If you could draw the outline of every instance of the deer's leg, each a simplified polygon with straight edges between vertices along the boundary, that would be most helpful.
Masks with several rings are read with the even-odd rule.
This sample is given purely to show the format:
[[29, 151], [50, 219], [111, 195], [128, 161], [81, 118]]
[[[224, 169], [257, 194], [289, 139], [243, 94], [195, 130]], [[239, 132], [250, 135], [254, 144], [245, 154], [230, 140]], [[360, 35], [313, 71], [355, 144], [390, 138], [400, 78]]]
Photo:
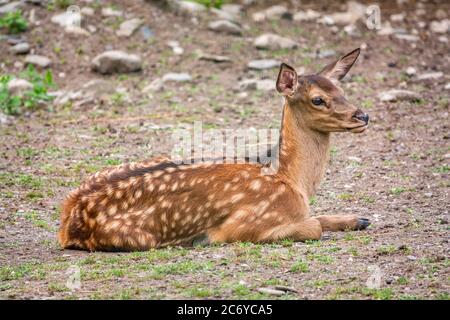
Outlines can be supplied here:
[[321, 222], [320, 223], [323, 231], [334, 231], [357, 230], [362, 230], [367, 228], [370, 224], [369, 220], [365, 218], [360, 218], [354, 215], [322, 215], [314, 217], [316, 219]]
[[291, 239], [295, 241], [316, 240], [320, 240], [322, 233], [322, 227], [320, 221], [314, 218], [307, 218], [307, 219], [300, 221], [287, 224], [278, 225], [262, 233], [259, 242], [269, 242], [276, 241], [284, 239]]

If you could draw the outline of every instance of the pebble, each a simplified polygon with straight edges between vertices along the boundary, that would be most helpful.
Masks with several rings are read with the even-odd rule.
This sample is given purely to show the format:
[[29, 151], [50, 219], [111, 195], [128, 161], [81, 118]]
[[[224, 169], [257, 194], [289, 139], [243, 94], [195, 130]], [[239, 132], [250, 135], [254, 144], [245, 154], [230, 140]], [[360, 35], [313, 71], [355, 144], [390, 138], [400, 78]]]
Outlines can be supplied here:
[[272, 59], [262, 59], [260, 60], [253, 60], [249, 62], [247, 66], [248, 66], [249, 69], [262, 70], [268, 69], [277, 68], [280, 66], [280, 62], [276, 60]]
[[142, 61], [140, 57], [134, 54], [129, 54], [125, 52], [121, 51], [111, 50], [112, 51], [107, 51], [95, 57], [92, 61], [91, 69], [102, 74], [121, 73], [134, 72], [138, 71], [142, 69]]
[[107, 17], [122, 17], [123, 15], [123, 11], [112, 9], [114, 8], [107, 7], [106, 8], [102, 8], [101, 13], [102, 16]]
[[430, 72], [432, 73], [427, 73], [419, 75], [417, 78], [419, 80], [435, 80], [440, 78], [444, 76], [443, 72]]
[[286, 49], [293, 49], [299, 47], [298, 43], [288, 38], [283, 37], [275, 34], [269, 33], [261, 35], [254, 40], [254, 46], [259, 49], [267, 49], [271, 50]]
[[213, 21], [209, 23], [208, 27], [209, 29], [217, 32], [221, 32], [233, 35], [242, 35], [242, 29], [236, 24], [230, 21], [226, 20], [216, 20], [218, 21]]
[[409, 101], [415, 101], [420, 100], [421, 96], [417, 93], [412, 91], [396, 89], [392, 89], [384, 92], [382, 92], [378, 95], [379, 99], [383, 102], [387, 102], [402, 101], [404, 100]]
[[51, 60], [48, 58], [44, 56], [36, 55], [27, 55], [25, 59], [25, 63], [27, 64], [31, 64], [42, 68], [47, 68], [51, 66]]
[[15, 54], [27, 54], [30, 50], [30, 46], [28, 43], [24, 42], [23, 43], [19, 43], [13, 46], [9, 49], [10, 51], [11, 52]]
[[142, 24], [143, 22], [144, 21], [138, 18], [134, 18], [134, 19], [127, 20], [121, 23], [118, 30], [116, 31], [116, 35], [120, 37], [130, 37]]
[[432, 21], [430, 24], [430, 30], [435, 33], [446, 33], [449, 31], [450, 27], [450, 20], [446, 19], [445, 20], [439, 21]]
[[281, 296], [285, 294], [287, 292], [283, 291], [269, 288], [258, 288], [258, 292], [265, 294], [277, 296]]
[[178, 82], [188, 82], [192, 80], [192, 77], [187, 73], [167, 73], [162, 77], [162, 81], [165, 82], [171, 82], [169, 81]]
[[409, 76], [414, 76], [417, 72], [415, 68], [413, 67], [408, 67], [406, 70], [406, 74]]

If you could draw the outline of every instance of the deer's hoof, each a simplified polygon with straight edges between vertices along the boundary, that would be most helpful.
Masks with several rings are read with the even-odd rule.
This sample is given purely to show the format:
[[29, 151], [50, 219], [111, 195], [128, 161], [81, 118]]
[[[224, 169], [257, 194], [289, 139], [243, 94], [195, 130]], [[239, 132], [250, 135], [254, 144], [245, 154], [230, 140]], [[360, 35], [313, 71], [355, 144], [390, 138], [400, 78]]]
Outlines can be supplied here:
[[363, 230], [367, 228], [371, 223], [370, 222], [367, 218], [358, 218], [356, 229], [357, 230]]

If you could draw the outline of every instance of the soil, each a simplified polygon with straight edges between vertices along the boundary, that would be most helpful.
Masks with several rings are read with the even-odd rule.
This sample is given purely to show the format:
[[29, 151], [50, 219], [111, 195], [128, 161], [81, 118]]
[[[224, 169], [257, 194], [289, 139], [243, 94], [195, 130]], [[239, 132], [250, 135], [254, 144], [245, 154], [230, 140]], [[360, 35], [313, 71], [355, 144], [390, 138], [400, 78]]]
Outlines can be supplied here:
[[[142, 17], [155, 34], [151, 41], [144, 41], [139, 31], [125, 39], [116, 37], [114, 31], [119, 25], [118, 18], [104, 18], [99, 14], [87, 18], [87, 24], [96, 26], [97, 32], [86, 38], [69, 36], [49, 20], [53, 13], [44, 6], [25, 5], [24, 13], [34, 9], [39, 25], [33, 25], [23, 34], [37, 54], [48, 56], [53, 62], [51, 69], [59, 90], [77, 89], [91, 79], [104, 79], [127, 92], [83, 104], [52, 105], [15, 117], [0, 128], [0, 299], [174, 299], [184, 298], [241, 299], [449, 299], [449, 170], [450, 154], [448, 78], [450, 69], [448, 43], [439, 41], [439, 35], [418, 27], [417, 21], [431, 22], [439, 5], [450, 18], [448, 3], [421, 3], [426, 15], [418, 16], [416, 1], [399, 8], [394, 2], [381, 6], [383, 19], [394, 13], [407, 12], [406, 19], [397, 26], [417, 30], [420, 40], [413, 43], [376, 33], [360, 26], [361, 37], [352, 37], [315, 22], [297, 22], [287, 19], [258, 23], [245, 18], [243, 37], [215, 33], [206, 27], [213, 16], [203, 15], [194, 20], [174, 13], [151, 2], [132, 1], [103, 1], [125, 11], [128, 17]], [[311, 202], [312, 214], [355, 214], [371, 219], [370, 229], [357, 232], [325, 233], [322, 240], [304, 243], [283, 242], [274, 244], [239, 243], [195, 248], [172, 248], [132, 253], [108, 253], [61, 250], [56, 240], [59, 218], [59, 206], [64, 196], [88, 175], [108, 166], [171, 152], [170, 137], [173, 127], [201, 120], [205, 128], [278, 128], [280, 123], [282, 102], [275, 90], [268, 92], [250, 91], [245, 96], [235, 89], [239, 80], [250, 77], [276, 79], [278, 69], [251, 71], [245, 66], [252, 59], [273, 58], [314, 73], [334, 58], [312, 58], [317, 49], [333, 49], [340, 55], [360, 46], [364, 48], [343, 87], [349, 100], [370, 114], [370, 127], [362, 134], [339, 133], [334, 135], [330, 164], [317, 195]], [[140, 55], [145, 63], [141, 72], [124, 75], [103, 76], [90, 71], [90, 60], [107, 49], [118, 49]], [[254, 37], [266, 32], [273, 32], [299, 41], [300, 49], [272, 51], [256, 50], [252, 44]], [[164, 90], [147, 95], [140, 90], [157, 77], [169, 72], [186, 72], [192, 75], [193, 82], [166, 84]], [[380, 102], [377, 94], [393, 88], [404, 88], [421, 94], [421, 101]], [[19, 74], [14, 63], [25, 58], [9, 53], [7, 41], [0, 41], [1, 74]], [[419, 74], [441, 70], [445, 75], [437, 80], [421, 81], [404, 74], [411, 65]], [[258, 292], [258, 288], [284, 285], [297, 289], [280, 296], [273, 296]], [[233, 62], [217, 63], [197, 59], [197, 49], [207, 53], [228, 56]], [[71, 274], [69, 266], [77, 266], [81, 273], [81, 288], [70, 289], [65, 285]], [[314, 1], [301, 6], [323, 12], [333, 12], [324, 2]], [[174, 55], [167, 42], [176, 39], [184, 49], [184, 55]], [[247, 8], [247, 16], [269, 5], [262, 2]]]

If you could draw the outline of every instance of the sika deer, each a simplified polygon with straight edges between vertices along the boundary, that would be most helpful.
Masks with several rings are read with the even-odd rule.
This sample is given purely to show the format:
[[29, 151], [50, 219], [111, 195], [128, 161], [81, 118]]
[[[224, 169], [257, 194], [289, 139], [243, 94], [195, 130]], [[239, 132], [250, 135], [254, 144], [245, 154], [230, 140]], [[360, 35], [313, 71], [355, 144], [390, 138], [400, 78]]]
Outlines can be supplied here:
[[59, 240], [62, 247], [90, 250], [145, 250], [169, 245], [190, 244], [201, 239], [210, 242], [231, 242], [236, 241], [269, 242], [287, 238], [298, 241], [320, 238], [323, 231], [357, 230], [367, 228], [369, 220], [352, 215], [324, 215], [313, 217], [309, 215], [309, 198], [314, 195], [324, 172], [328, 157], [331, 132], [363, 132], [368, 124], [368, 115], [348, 102], [336, 82], [344, 77], [358, 57], [360, 50], [356, 49], [335, 62], [327, 66], [319, 74], [299, 76], [293, 68], [285, 64], [281, 65], [276, 85], [277, 90], [285, 97], [279, 151], [278, 171], [270, 175], [262, 174], [263, 164], [236, 164], [224, 163], [176, 164], [168, 159], [161, 159], [133, 164], [127, 164], [98, 173], [86, 180], [80, 187], [69, 194], [63, 204]]

